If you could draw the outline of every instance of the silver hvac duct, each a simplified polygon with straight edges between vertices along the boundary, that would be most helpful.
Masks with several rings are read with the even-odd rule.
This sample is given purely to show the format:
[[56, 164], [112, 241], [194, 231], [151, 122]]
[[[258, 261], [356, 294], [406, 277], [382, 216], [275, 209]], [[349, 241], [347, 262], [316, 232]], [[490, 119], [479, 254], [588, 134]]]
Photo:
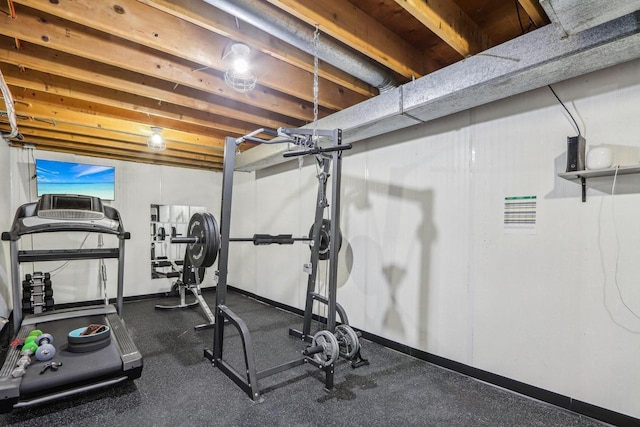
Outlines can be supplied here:
[[[310, 54], [314, 55], [313, 29], [301, 21], [293, 18], [268, 5], [252, 0], [203, 0], [211, 5], [244, 21]], [[377, 88], [381, 93], [397, 86], [394, 78], [388, 70], [384, 69], [363, 55], [329, 38], [321, 37], [318, 44], [317, 51], [318, 58]]]

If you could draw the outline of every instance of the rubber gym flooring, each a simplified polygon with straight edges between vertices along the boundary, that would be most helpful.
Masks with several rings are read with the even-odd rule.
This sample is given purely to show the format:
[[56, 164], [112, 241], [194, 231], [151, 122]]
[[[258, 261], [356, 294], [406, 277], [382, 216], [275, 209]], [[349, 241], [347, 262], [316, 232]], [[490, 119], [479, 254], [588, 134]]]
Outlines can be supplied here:
[[[174, 311], [154, 310], [155, 304], [176, 304], [179, 298], [164, 297], [126, 303], [124, 307], [125, 323], [144, 358], [142, 377], [132, 382], [41, 406], [14, 410], [11, 414], [0, 415], [0, 425], [41, 426], [324, 426], [601, 426], [599, 422], [492, 386], [364, 340], [362, 344], [363, 354], [372, 364], [353, 370], [347, 362], [341, 361], [336, 368], [335, 387], [331, 392], [324, 389], [324, 375], [311, 365], [306, 364], [261, 380], [262, 402], [255, 402], [203, 356], [203, 349], [212, 345], [212, 330], [194, 331], [193, 326], [205, 321], [199, 308]], [[227, 305], [246, 321], [251, 331], [259, 371], [297, 358], [304, 346], [301, 342], [288, 336], [288, 327], [300, 328], [302, 321], [300, 317], [230, 291], [227, 298]], [[225, 340], [224, 357], [242, 372], [241, 344], [234, 327], [229, 327]], [[215, 291], [203, 293], [210, 305], [214, 307]]]

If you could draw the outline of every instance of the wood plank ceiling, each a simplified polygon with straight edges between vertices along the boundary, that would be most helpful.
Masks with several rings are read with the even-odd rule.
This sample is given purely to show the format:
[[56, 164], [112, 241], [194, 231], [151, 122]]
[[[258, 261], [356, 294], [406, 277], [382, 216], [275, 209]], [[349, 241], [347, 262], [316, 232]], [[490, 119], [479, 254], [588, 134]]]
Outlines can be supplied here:
[[[262, 127], [300, 127], [313, 121], [313, 56], [295, 48], [257, 28], [219, 10], [201, 0], [3, 0], [0, 27], [0, 70], [13, 95], [22, 141], [12, 140], [12, 145], [32, 144], [38, 149], [131, 161], [214, 170], [221, 170], [223, 137], [240, 136]], [[321, 29], [321, 37], [331, 36], [392, 71], [400, 85], [549, 23], [537, 0], [322, 0], [255, 0]], [[375, 96], [378, 90], [330, 65], [320, 62], [318, 112], [320, 118]], [[259, 82], [251, 92], [239, 93], [225, 84], [226, 54], [236, 41], [251, 46], [250, 60]], [[153, 153], [146, 145], [152, 126], [161, 127], [168, 149]], [[0, 130], [9, 131], [7, 112], [0, 102]]]

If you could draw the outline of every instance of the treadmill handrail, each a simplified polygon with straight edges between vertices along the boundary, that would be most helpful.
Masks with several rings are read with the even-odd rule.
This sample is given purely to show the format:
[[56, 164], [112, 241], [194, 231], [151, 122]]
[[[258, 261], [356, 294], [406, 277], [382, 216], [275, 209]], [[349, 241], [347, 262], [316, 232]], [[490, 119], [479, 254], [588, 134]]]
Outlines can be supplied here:
[[116, 235], [121, 239], [130, 239], [130, 233], [124, 231], [124, 229], [119, 212], [115, 208], [108, 206], [103, 206], [103, 210], [106, 218], [117, 222], [117, 228], [111, 228], [89, 220], [65, 220], [53, 219], [40, 224], [28, 225], [24, 223], [24, 218], [38, 217], [37, 212], [38, 202], [34, 202], [21, 205], [17, 210], [10, 231], [2, 233], [2, 240], [7, 241], [18, 241], [22, 235], [26, 235], [38, 233], [61, 232], [68, 232], [72, 231], [98, 233], [111, 234]]

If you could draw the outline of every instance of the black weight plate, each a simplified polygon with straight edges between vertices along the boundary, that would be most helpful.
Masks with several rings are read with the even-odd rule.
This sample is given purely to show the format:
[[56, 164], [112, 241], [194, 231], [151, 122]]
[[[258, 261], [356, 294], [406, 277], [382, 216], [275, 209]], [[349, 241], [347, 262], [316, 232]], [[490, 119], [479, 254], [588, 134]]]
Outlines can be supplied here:
[[81, 345], [95, 342], [105, 340], [111, 337], [111, 333], [110, 328], [105, 329], [103, 332], [97, 333], [93, 335], [79, 335], [79, 333], [86, 328], [82, 327], [72, 331], [67, 335], [67, 340], [70, 345]]
[[187, 245], [187, 254], [191, 263], [195, 267], [209, 267], [215, 262], [220, 244], [220, 238], [216, 221], [212, 214], [208, 213], [196, 213], [191, 218], [188, 227], [188, 237], [194, 237], [198, 239], [197, 243], [192, 243]]
[[[331, 220], [327, 219], [323, 219], [320, 231], [319, 238], [319, 260], [325, 260], [329, 259], [330, 253], [330, 236]], [[337, 242], [339, 251], [342, 245], [342, 238], [341, 229], [338, 232], [338, 240]], [[309, 232], [309, 237], [312, 238], [314, 225], [312, 225]]]
[[69, 342], [67, 348], [68, 351], [74, 353], [86, 353], [96, 351], [108, 346], [111, 342], [111, 337], [106, 337], [108, 338], [101, 340], [87, 343], [77, 344]]
[[213, 214], [209, 213], [205, 213], [205, 216], [208, 220], [212, 231], [211, 236], [212, 238], [209, 240], [207, 254], [204, 265], [206, 267], [212, 266], [215, 262], [217, 258], [219, 252], [220, 244], [220, 236], [217, 222]]

